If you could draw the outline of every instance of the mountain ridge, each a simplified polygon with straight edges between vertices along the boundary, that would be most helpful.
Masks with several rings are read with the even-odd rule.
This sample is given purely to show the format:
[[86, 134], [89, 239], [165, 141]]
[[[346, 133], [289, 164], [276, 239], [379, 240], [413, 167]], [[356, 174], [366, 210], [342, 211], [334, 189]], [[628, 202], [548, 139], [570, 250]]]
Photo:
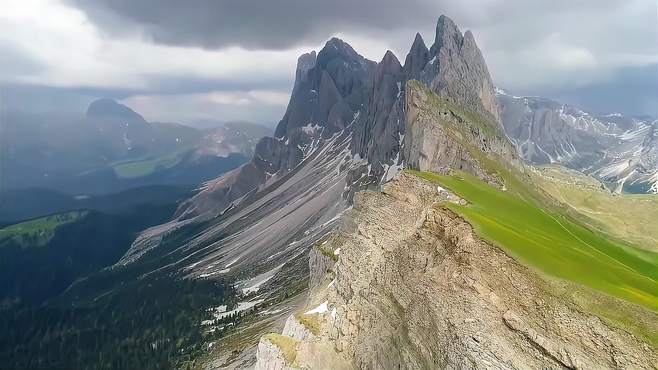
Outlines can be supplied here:
[[[486, 66], [470, 32], [465, 39], [452, 20], [444, 16], [437, 21], [437, 37], [429, 54], [436, 56], [437, 64], [427, 59], [421, 73], [406, 75], [397, 57], [389, 50], [379, 63], [367, 60], [346, 43], [338, 38], [331, 38], [317, 55], [311, 53], [300, 56], [295, 74], [296, 78], [288, 107], [272, 138], [265, 137], [257, 144], [254, 156], [251, 161], [227, 175], [207, 183], [200, 193], [181, 206], [173, 223], [172, 229], [190, 222], [207, 220], [222, 216], [254, 192], [262, 191], [272, 184], [285, 178], [316, 151], [322, 150], [330, 143], [335, 143], [337, 136], [345, 137], [351, 152], [345, 161], [357, 167], [345, 173], [347, 180], [340, 202], [346, 207], [356, 190], [378, 184], [390, 178], [402, 168], [405, 160], [402, 148], [405, 135], [404, 107], [406, 82], [418, 78], [424, 80], [428, 86], [433, 86], [437, 94], [464, 106], [486, 125], [496, 128], [500, 125], [486, 93], [480, 100], [482, 92], [493, 91], [493, 85]], [[415, 60], [413, 47], [406, 59], [410, 63], [423, 64]], [[422, 38], [417, 37], [414, 41], [415, 48], [422, 48]], [[470, 70], [475, 71], [474, 76], [466, 77], [465, 73]], [[450, 68], [451, 63], [458, 63], [460, 68]], [[152, 244], [148, 239], [140, 239], [141, 243]], [[144, 250], [138, 243], [134, 249]], [[445, 36], [452, 31], [455, 37]], [[161, 235], [150, 235], [158, 239]]]
[[626, 192], [637, 193], [658, 193], [658, 120], [648, 117], [638, 118], [617, 114], [600, 115], [589, 113], [554, 100], [540, 97], [521, 97], [510, 95], [498, 88], [497, 97], [501, 110], [506, 133], [524, 159], [535, 164], [560, 164], [593, 176], [606, 184], [616, 193]]

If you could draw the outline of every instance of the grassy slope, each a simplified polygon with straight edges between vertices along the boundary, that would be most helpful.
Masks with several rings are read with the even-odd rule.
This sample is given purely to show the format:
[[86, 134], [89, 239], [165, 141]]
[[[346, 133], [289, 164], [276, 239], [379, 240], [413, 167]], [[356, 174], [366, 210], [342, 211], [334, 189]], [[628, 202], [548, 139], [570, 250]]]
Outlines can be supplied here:
[[23, 222], [0, 229], [0, 242], [8, 239], [12, 239], [21, 245], [28, 246], [42, 246], [47, 244], [54, 235], [56, 229], [60, 226], [74, 222], [85, 215], [87, 211], [73, 211], [39, 218]]
[[550, 275], [569, 280], [646, 307], [658, 313], [658, 254], [610, 240], [603, 235], [584, 227], [569, 217], [553, 210], [548, 210], [534, 202], [525, 200], [520, 196], [524, 191], [501, 191], [469, 175], [461, 173], [450, 176], [413, 172], [417, 175], [451, 190], [469, 202], [467, 206], [448, 204], [449, 208], [466, 218], [482, 237], [500, 246], [520, 260]]
[[121, 162], [114, 164], [113, 168], [116, 175], [121, 178], [126, 178], [130, 179], [150, 175], [158, 170], [171, 168], [180, 162], [185, 152], [183, 151], [178, 151], [176, 152], [159, 157], [151, 157], [147, 158]]
[[582, 220], [595, 228], [648, 250], [658, 251], [658, 228], [655, 223], [658, 218], [658, 195], [648, 194], [630, 194], [614, 195], [602, 188], [600, 183], [592, 178], [574, 171], [555, 166], [539, 167], [531, 172], [534, 181], [552, 196], [584, 216]]

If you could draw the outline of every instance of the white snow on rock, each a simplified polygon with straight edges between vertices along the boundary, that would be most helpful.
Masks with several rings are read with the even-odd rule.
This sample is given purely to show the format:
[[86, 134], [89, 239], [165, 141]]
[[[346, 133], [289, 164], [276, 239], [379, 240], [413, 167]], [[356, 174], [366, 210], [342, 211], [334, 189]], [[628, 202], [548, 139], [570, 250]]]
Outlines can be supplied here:
[[258, 275], [248, 280], [240, 282], [238, 285], [241, 287], [243, 296], [244, 295], [257, 292], [261, 286], [273, 278], [283, 265], [282, 264], [264, 273]]
[[207, 320], [202, 321], [202, 325], [212, 325], [214, 322], [214, 320], [218, 320], [236, 313], [246, 311], [252, 308], [258, 304], [264, 301], [264, 299], [257, 300], [246, 302], [239, 302], [236, 308], [230, 311], [226, 311], [226, 305], [222, 305], [215, 308], [212, 308], [208, 311], [212, 311], [213, 319]]
[[325, 301], [317, 307], [305, 313], [307, 315], [318, 313], [319, 314], [323, 314], [327, 312], [328, 310], [328, 301]]

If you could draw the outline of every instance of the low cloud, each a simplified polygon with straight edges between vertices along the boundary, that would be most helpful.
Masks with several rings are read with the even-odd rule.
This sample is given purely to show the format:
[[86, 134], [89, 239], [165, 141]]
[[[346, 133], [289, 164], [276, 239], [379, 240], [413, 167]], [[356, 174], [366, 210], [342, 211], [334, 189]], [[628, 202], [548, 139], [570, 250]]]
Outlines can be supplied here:
[[274, 91], [250, 91], [248, 92], [216, 92], [189, 94], [167, 95], [160, 95], [156, 94], [132, 96], [120, 101], [144, 116], [147, 120], [163, 122], [172, 121], [187, 124], [194, 125], [196, 121], [229, 121], [244, 120], [272, 126], [279, 121], [273, 117], [281, 117], [285, 111], [288, 98], [288, 94]]

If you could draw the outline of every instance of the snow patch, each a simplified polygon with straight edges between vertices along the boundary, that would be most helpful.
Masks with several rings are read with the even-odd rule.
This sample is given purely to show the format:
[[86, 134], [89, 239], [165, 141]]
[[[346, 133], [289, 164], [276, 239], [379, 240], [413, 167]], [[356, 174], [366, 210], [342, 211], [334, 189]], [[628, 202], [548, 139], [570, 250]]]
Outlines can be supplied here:
[[202, 325], [212, 325], [215, 321], [232, 315], [238, 313], [246, 311], [252, 308], [258, 304], [263, 302], [265, 300], [263, 299], [253, 301], [245, 302], [239, 302], [237, 307], [230, 311], [226, 311], [227, 307], [226, 305], [222, 305], [208, 310], [211, 311], [214, 318], [210, 320], [206, 320], [202, 321]]
[[225, 274], [229, 272], [230, 270], [230, 268], [226, 268], [228, 269], [223, 269], [221, 270], [208, 273], [204, 273], [199, 275], [199, 278], [204, 278], [212, 276], [221, 274]]
[[322, 314], [326, 313], [328, 310], [328, 301], [325, 301], [317, 307], [316, 308], [306, 312], [305, 314], [307, 315], [316, 314], [314, 313]]

